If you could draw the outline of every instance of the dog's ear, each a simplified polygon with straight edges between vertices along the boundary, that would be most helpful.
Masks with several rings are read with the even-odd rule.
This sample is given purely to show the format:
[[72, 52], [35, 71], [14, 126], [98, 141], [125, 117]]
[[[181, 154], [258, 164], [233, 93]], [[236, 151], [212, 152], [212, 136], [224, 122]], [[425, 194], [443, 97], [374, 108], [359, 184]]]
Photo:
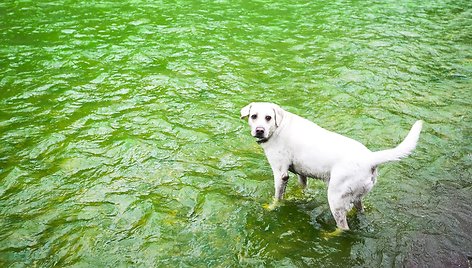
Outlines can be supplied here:
[[275, 104], [273, 105], [274, 115], [275, 125], [278, 127], [281, 123], [283, 119], [284, 115], [284, 111], [279, 105]]
[[241, 114], [240, 118], [242, 119], [249, 116], [251, 107], [253, 103], [251, 103], [241, 109], [240, 114]]

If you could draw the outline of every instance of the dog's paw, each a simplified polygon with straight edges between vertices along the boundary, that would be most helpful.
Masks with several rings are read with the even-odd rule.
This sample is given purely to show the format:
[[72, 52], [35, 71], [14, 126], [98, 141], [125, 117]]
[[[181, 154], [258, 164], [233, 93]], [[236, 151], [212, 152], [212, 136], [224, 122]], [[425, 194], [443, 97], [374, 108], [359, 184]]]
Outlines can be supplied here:
[[264, 203], [263, 208], [269, 211], [272, 211], [276, 209], [280, 206], [281, 202], [278, 199], [274, 198], [270, 204], [265, 204]]

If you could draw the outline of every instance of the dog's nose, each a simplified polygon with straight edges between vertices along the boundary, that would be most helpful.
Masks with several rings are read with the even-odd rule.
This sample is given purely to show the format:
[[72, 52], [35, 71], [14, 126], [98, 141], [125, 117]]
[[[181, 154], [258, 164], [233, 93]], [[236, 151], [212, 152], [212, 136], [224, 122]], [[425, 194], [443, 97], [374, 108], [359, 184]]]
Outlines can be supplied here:
[[260, 127], [257, 127], [255, 132], [256, 134], [256, 136], [263, 136], [265, 131], [264, 128]]

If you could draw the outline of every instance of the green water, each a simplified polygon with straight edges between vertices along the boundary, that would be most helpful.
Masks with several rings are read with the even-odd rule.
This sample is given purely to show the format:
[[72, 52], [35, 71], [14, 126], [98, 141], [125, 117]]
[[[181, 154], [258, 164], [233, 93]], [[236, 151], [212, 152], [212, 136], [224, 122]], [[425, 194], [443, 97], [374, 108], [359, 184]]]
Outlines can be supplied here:
[[[472, 3], [466, 0], [450, 1], [286, 1], [83, 1], [22, 1], [0, 2], [0, 267], [412, 267], [466, 267], [472, 260], [472, 111]], [[272, 101], [325, 127], [361, 141], [373, 150], [388, 149], [401, 141], [414, 121], [421, 118], [426, 122], [416, 152], [404, 161], [382, 165], [377, 185], [365, 200], [366, 214], [349, 216], [352, 231], [326, 241], [322, 234], [334, 230], [335, 223], [328, 209], [325, 183], [310, 180], [307, 192], [301, 193], [294, 178], [289, 183], [286, 202], [274, 212], [262, 208], [273, 196], [272, 173], [260, 147], [254, 141], [245, 122], [239, 119], [239, 109], [251, 101]]]

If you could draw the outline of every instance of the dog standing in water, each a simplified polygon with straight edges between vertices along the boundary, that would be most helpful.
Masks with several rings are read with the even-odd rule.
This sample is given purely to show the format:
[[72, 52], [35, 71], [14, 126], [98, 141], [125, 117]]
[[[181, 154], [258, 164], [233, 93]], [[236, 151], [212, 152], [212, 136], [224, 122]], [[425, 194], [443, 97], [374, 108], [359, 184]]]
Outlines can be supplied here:
[[375, 152], [371, 151], [358, 141], [324, 129], [310, 121], [284, 110], [278, 105], [271, 103], [252, 103], [241, 109], [241, 118], [248, 117], [252, 135], [263, 148], [274, 175], [275, 199], [282, 200], [289, 176], [288, 172], [290, 171], [298, 175], [298, 181], [302, 187], [306, 187], [307, 177], [323, 179], [328, 182], [328, 201], [331, 212], [336, 221], [337, 227], [343, 230], [349, 229], [346, 217], [349, 210], [354, 206], [358, 211], [363, 212], [362, 198], [370, 191], [376, 182], [377, 170], [378, 165], [392, 161], [396, 161], [409, 155], [416, 146], [422, 126], [422, 121], [417, 121], [413, 126], [404, 140], [395, 148]]

